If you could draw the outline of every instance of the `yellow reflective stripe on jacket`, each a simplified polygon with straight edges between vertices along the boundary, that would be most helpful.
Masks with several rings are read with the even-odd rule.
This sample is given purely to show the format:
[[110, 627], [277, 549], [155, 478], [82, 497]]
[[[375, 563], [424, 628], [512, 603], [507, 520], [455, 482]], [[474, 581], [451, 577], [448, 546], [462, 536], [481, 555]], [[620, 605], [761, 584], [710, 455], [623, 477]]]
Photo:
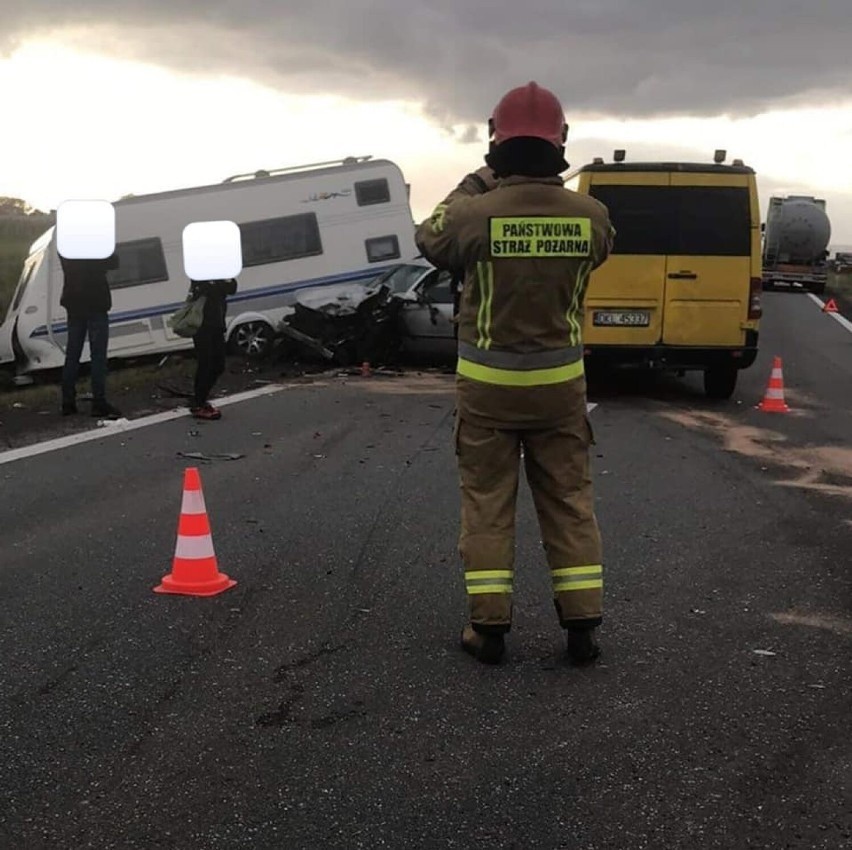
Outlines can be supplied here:
[[602, 575], [603, 569], [602, 565], [586, 565], [574, 567], [556, 569], [552, 571], [553, 585], [554, 592], [581, 591], [579, 590], [601, 589], [603, 585]]
[[523, 352], [493, 349], [485, 350], [462, 341], [458, 345], [458, 356], [471, 363], [502, 369], [524, 371], [545, 369], [577, 363], [582, 357], [582, 347], [574, 346]]
[[484, 383], [504, 386], [529, 387], [562, 383], [577, 379], [584, 374], [584, 365], [582, 360], [565, 365], [545, 369], [527, 370], [516, 370], [496, 368], [472, 362], [459, 356], [457, 367], [457, 373], [461, 376]]
[[434, 234], [440, 234], [444, 229], [447, 206], [446, 204], [439, 204], [434, 210], [430, 219], [431, 228]]
[[592, 266], [592, 262], [584, 262], [580, 266], [575, 285], [572, 301], [566, 316], [570, 330], [569, 339], [572, 345], [580, 345], [582, 336], [582, 325], [580, 319], [580, 305], [584, 296]]
[[477, 274], [479, 286], [479, 296], [480, 300], [477, 319], [477, 328], [478, 332], [477, 347], [488, 349], [491, 345], [491, 329], [494, 282], [493, 267], [491, 263], [485, 262], [477, 262]]
[[486, 570], [484, 571], [468, 571], [464, 574], [467, 593], [471, 595], [494, 593], [511, 594], [513, 590], [513, 570]]

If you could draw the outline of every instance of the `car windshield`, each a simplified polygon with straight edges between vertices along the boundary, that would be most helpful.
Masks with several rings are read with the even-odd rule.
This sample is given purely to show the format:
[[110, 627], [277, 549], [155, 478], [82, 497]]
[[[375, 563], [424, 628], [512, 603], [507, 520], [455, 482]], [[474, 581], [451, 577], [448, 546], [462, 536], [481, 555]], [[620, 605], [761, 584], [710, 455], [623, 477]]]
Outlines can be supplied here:
[[414, 283], [428, 271], [430, 267], [419, 265], [400, 265], [395, 268], [390, 270], [377, 279], [375, 283], [385, 285], [394, 293], [402, 293], [408, 291]]

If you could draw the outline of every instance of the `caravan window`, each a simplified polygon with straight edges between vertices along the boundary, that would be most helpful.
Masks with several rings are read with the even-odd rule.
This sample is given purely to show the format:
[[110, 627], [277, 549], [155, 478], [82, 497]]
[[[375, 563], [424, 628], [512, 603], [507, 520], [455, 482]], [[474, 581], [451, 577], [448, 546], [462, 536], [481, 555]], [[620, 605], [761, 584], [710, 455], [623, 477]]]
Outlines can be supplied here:
[[398, 238], [395, 234], [383, 237], [379, 237], [366, 240], [365, 244], [369, 262], [380, 262], [400, 258], [400, 250]]
[[243, 260], [243, 267], [255, 266], [323, 254], [317, 218], [314, 212], [296, 215], [240, 224]]
[[355, 192], [358, 205], [362, 206], [386, 203], [390, 201], [390, 193], [388, 181], [383, 178], [374, 180], [355, 182]]
[[168, 273], [161, 240], [156, 237], [117, 243], [116, 248], [119, 259], [119, 268], [108, 272], [107, 277], [111, 289], [118, 289], [160, 282], [168, 280]]

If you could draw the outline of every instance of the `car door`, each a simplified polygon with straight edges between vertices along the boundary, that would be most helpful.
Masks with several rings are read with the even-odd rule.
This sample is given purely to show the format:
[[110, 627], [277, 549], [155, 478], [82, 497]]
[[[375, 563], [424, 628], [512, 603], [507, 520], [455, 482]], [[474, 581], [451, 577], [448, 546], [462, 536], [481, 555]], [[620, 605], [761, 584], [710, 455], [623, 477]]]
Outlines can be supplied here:
[[587, 346], [651, 347], [659, 343], [663, 335], [664, 310], [667, 258], [673, 243], [672, 229], [675, 216], [670, 209], [670, 175], [664, 171], [636, 172], [594, 173], [587, 192], [607, 206], [616, 234], [613, 251], [605, 263], [591, 274], [586, 300], [583, 340]]
[[413, 297], [403, 305], [404, 348], [408, 353], [437, 360], [447, 360], [455, 357], [457, 347], [453, 319], [453, 310], [452, 275], [446, 271], [433, 270], [423, 277], [410, 291]]
[[759, 216], [752, 201], [749, 177], [743, 174], [703, 174], [672, 174], [671, 191], [678, 209], [678, 252], [667, 257], [667, 275], [664, 317], [663, 344], [679, 346], [736, 346], [744, 343], [743, 323], [746, 319], [749, 306], [753, 240], [759, 238]]

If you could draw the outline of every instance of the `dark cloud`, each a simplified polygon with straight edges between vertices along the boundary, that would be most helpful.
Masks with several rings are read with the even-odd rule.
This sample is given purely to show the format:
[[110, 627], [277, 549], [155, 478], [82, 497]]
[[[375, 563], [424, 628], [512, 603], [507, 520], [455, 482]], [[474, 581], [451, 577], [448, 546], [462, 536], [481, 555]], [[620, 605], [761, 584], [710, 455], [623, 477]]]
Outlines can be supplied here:
[[669, 114], [743, 114], [793, 102], [822, 103], [848, 96], [852, 67], [849, 33], [849, 0], [826, 0], [808, 4], [786, 0], [570, 0], [464, 0], [311, 0], [292, 4], [271, 0], [99, 0], [0, 0], [0, 50], [7, 52], [26, 37], [76, 27], [86, 42], [113, 54], [142, 59], [193, 72], [239, 74], [288, 92], [341, 94], [362, 99], [403, 98], [422, 102], [430, 115], [442, 124], [482, 124], [502, 91], [533, 78], [560, 93], [569, 113], [594, 113], [635, 117]]

